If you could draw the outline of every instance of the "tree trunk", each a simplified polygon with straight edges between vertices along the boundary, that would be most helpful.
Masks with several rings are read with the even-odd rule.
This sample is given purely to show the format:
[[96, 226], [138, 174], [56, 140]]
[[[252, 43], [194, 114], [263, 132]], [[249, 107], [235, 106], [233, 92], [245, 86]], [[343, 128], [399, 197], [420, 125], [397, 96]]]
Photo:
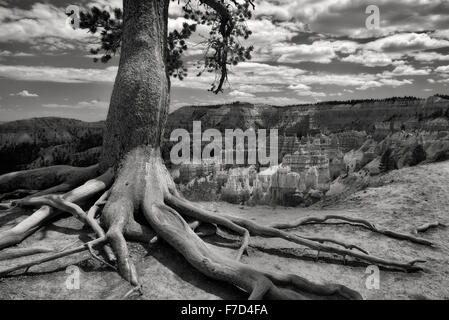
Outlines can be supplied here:
[[160, 145], [168, 113], [170, 84], [166, 68], [168, 10], [169, 0], [123, 0], [124, 24], [120, 59], [118, 72], [115, 82], [106, 123], [106, 129], [103, 146], [103, 155], [101, 161], [101, 168], [116, 167], [129, 151], [139, 146], [146, 146], [157, 149]]

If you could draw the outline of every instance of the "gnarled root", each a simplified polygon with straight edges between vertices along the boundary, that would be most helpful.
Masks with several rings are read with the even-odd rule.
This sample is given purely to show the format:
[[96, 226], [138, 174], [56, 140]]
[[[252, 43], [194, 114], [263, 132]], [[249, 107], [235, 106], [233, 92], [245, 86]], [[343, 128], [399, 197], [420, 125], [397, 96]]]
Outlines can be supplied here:
[[[137, 222], [134, 219], [135, 210], [139, 208], [139, 198], [141, 195], [141, 175], [143, 174], [145, 166], [145, 156], [140, 152], [137, 152], [128, 154], [117, 176], [116, 181], [111, 189], [109, 198], [101, 217], [102, 223], [108, 231], [106, 235], [117, 257], [117, 266], [120, 274], [134, 286], [140, 286], [136, 269], [129, 255], [128, 247], [124, 236], [127, 232], [129, 237], [146, 238], [150, 233], [142, 227], [140, 231], [137, 226]], [[149, 243], [151, 239], [146, 239]]]
[[0, 277], [7, 275], [15, 271], [28, 268], [42, 263], [51, 261], [67, 256], [84, 251], [89, 250], [89, 247], [93, 247], [99, 245], [105, 244], [107, 241], [106, 237], [101, 237], [103, 238], [98, 238], [94, 240], [75, 248], [66, 250], [47, 256], [30, 261], [18, 264], [13, 265], [10, 267], [0, 270]]
[[440, 227], [444, 228], [448, 227], [444, 224], [438, 221], [434, 221], [436, 222], [427, 223], [421, 226], [416, 228], [414, 231], [415, 234], [420, 233], [426, 232], [426, 231], [430, 229]]
[[[415, 260], [407, 263], [403, 263], [390, 260], [369, 255], [363, 252], [365, 250], [361, 250], [362, 252], [357, 252], [344, 248], [333, 247], [325, 245], [319, 242], [324, 242], [320, 237], [318, 241], [314, 241], [306, 237], [296, 235], [277, 229], [260, 225], [252, 221], [241, 218], [230, 216], [224, 216], [225, 218], [246, 229], [252, 234], [265, 237], [275, 237], [284, 239], [288, 241], [296, 243], [318, 251], [337, 254], [343, 257], [348, 256], [364, 261], [371, 264], [376, 264], [409, 272], [422, 270], [421, 268], [415, 265], [418, 261]], [[191, 206], [184, 200], [178, 197], [168, 197], [169, 201], [173, 201], [176, 205], [176, 207], [183, 209], [190, 210]], [[350, 247], [351, 245], [341, 243], [343, 247]], [[339, 242], [326, 239], [329, 242]], [[201, 209], [194, 209], [198, 211]]]
[[330, 220], [336, 220], [340, 223], [344, 223], [361, 226], [371, 231], [376, 232], [395, 239], [410, 241], [410, 242], [430, 246], [434, 245], [432, 242], [426, 239], [413, 236], [409, 234], [400, 233], [375, 226], [375, 225], [364, 219], [361, 219], [337, 215], [327, 215], [323, 217], [309, 217], [300, 219], [290, 223], [282, 223], [272, 224], [271, 227], [278, 229], [290, 229], [295, 228], [299, 226], [314, 224], [324, 224]]
[[[0, 249], [2, 249], [19, 243], [38, 229], [47, 221], [52, 218], [53, 218], [62, 213], [62, 212], [47, 205], [43, 205], [35, 212], [12, 228], [0, 233]], [[61, 196], [61, 199], [70, 202], [77, 203], [81, 203], [96, 194], [107, 189], [112, 184], [113, 178], [113, 174], [111, 170], [109, 170], [99, 177], [88, 181], [81, 186]]]
[[212, 251], [205, 244], [191, 229], [182, 217], [173, 209], [163, 204], [158, 204], [146, 201], [143, 208], [146, 217], [153, 228], [163, 239], [184, 256], [189, 263], [204, 274], [214, 279], [229, 282], [249, 293], [249, 299], [261, 299], [265, 297], [273, 299], [305, 299], [309, 293], [340, 298], [361, 299], [360, 294], [346, 287], [338, 285], [324, 285], [316, 284], [294, 275], [280, 275], [261, 271], [234, 260], [226, 258]]
[[62, 165], [55, 166], [8, 173], [0, 176], [0, 194], [11, 192], [19, 189], [46, 190], [48, 191], [41, 191], [40, 195], [67, 191], [76, 187], [88, 180], [94, 178], [100, 174], [98, 165], [94, 165], [89, 167], [74, 167]]
[[[172, 180], [161, 159], [159, 150], [141, 146], [128, 153], [115, 175], [115, 182], [107, 192], [114, 178], [111, 170], [64, 195], [46, 195], [27, 198], [20, 204], [25, 205], [42, 206], [36, 212], [12, 229], [0, 235], [0, 248], [15, 244], [38, 228], [51, 217], [62, 211], [70, 212], [79, 219], [93, 228], [99, 238], [81, 246], [0, 271], [0, 276], [16, 270], [85, 250], [89, 250], [94, 258], [114, 268], [112, 264], [116, 263], [118, 272], [135, 287], [129, 294], [142, 290], [135, 267], [131, 259], [125, 239], [148, 243], [157, 237], [162, 239], [182, 255], [195, 268], [208, 277], [230, 283], [247, 292], [250, 299], [270, 298], [275, 299], [305, 299], [313, 297], [349, 299], [362, 299], [359, 293], [342, 285], [334, 284], [316, 284], [296, 275], [268, 272], [239, 262], [249, 243], [249, 234], [267, 237], [278, 237], [318, 251], [353, 257], [366, 263], [382, 265], [408, 271], [421, 270], [414, 264], [420, 261], [405, 263], [395, 262], [369, 255], [360, 247], [331, 239], [296, 235], [271, 227], [262, 226], [242, 218], [215, 215], [189, 202], [180, 196]], [[235, 259], [227, 258], [205, 244], [194, 230], [203, 222], [238, 234], [243, 239]], [[110, 244], [114, 253], [110, 264], [93, 252], [92, 246]], [[87, 214], [80, 207], [81, 201], [103, 192]], [[94, 218], [101, 213], [101, 224], [106, 234]], [[146, 220], [149, 225], [142, 225], [136, 221]], [[189, 224], [185, 217], [193, 219]], [[323, 243], [329, 243], [335, 246], [330, 246]]]
[[31, 247], [29, 248], [16, 248], [0, 251], [0, 261], [26, 256], [42, 253], [47, 253], [52, 252], [55, 250], [54, 249], [46, 247]]
[[224, 227], [239, 234], [243, 237], [242, 244], [235, 259], [239, 261], [244, 252], [248, 248], [250, 235], [248, 230], [236, 224], [230, 220], [222, 217], [218, 215], [213, 215], [204, 210], [199, 207], [192, 204], [186, 201], [182, 201], [180, 197], [174, 196], [173, 197], [170, 193], [165, 196], [165, 201], [174, 207], [183, 209], [183, 214], [199, 220], [203, 222], [207, 222], [213, 224]]
[[6, 199], [16, 199], [25, 197], [30, 196], [39, 192], [39, 190], [19, 189], [13, 191], [4, 193], [0, 195], [0, 201], [2, 201]]

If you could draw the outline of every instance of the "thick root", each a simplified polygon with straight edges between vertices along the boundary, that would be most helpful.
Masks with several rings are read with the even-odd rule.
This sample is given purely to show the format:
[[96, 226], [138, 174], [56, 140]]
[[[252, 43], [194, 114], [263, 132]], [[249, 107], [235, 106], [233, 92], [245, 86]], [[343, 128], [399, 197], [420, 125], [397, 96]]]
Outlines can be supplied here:
[[0, 261], [12, 259], [20, 257], [32, 255], [42, 253], [47, 253], [55, 251], [53, 250], [55, 249], [44, 247], [31, 247], [29, 248], [17, 248], [0, 251]]
[[36, 259], [23, 263], [17, 264], [7, 268], [0, 270], [0, 277], [4, 276], [16, 271], [23, 269], [27, 269], [35, 265], [42, 264], [42, 263], [52, 261], [60, 258], [84, 251], [89, 250], [89, 247], [92, 247], [105, 244], [107, 241], [106, 237], [102, 237], [86, 243], [81, 246], [71, 249], [60, 252], [47, 256]]
[[[54, 209], [47, 205], [41, 207], [31, 215], [10, 229], [0, 233], [0, 249], [15, 245], [19, 243], [38, 229], [47, 221], [52, 218], [53, 218], [62, 213], [62, 212]], [[62, 198], [66, 201], [76, 203], [81, 203], [96, 194], [107, 189], [112, 184], [113, 178], [113, 174], [111, 170], [109, 170], [99, 177], [88, 181], [83, 185], [63, 195]]]
[[[244, 227], [242, 227], [237, 224], [232, 222], [230, 219], [212, 214], [201, 208], [192, 204], [188, 201], [178, 196], [168, 195], [166, 198], [166, 202], [171, 206], [178, 209], [185, 215], [201, 220], [201, 221], [219, 225], [227, 228], [238, 233], [244, 237], [242, 246], [239, 251], [239, 252], [248, 247], [249, 243], [249, 231]], [[318, 237], [312, 237], [300, 236], [303, 238], [320, 243], [329, 242], [343, 247], [347, 249], [356, 249], [368, 255], [368, 252], [358, 246], [331, 239]]]
[[239, 261], [244, 252], [248, 248], [250, 237], [248, 230], [236, 224], [229, 220], [218, 215], [213, 215], [202, 209], [186, 201], [182, 201], [182, 199], [178, 197], [169, 194], [165, 196], [165, 201], [171, 206], [177, 208], [182, 208], [182, 212], [183, 214], [199, 220], [203, 222], [206, 222], [218, 225], [226, 228], [237, 233], [243, 237], [242, 244], [237, 254], [236, 259]]
[[[34, 205], [39, 206], [46, 205], [59, 210], [63, 212], [67, 212], [71, 214], [83, 223], [91, 227], [91, 228], [96, 234], [98, 238], [104, 237], [105, 233], [101, 227], [95, 219], [88, 215], [84, 211], [81, 207], [74, 203], [66, 200], [61, 196], [53, 195], [49, 195], [51, 196], [34, 197], [26, 201], [27, 205]], [[114, 254], [107, 245], [105, 248], [105, 252], [110, 262], [115, 260]]]
[[30, 196], [40, 191], [36, 190], [22, 189], [18, 189], [13, 191], [1, 194], [0, 197], [0, 201], [11, 199], [17, 199], [25, 197]]
[[343, 216], [335, 215], [327, 215], [323, 217], [309, 217], [300, 219], [291, 223], [284, 223], [272, 224], [271, 227], [278, 229], [291, 229], [300, 226], [308, 225], [313, 224], [325, 224], [329, 220], [338, 220], [348, 224], [355, 224], [363, 227], [371, 231], [379, 233], [392, 238], [409, 241], [411, 242], [429, 246], [433, 246], [432, 242], [426, 239], [413, 236], [409, 234], [400, 233], [382, 228], [376, 227], [375, 225], [364, 219], [361, 219]]
[[43, 206], [28, 217], [22, 221], [12, 228], [2, 232], [0, 232], [0, 249], [6, 248], [17, 244], [21, 242], [30, 235], [40, 228], [44, 223], [46, 221], [56, 216], [57, 211], [48, 206]]
[[444, 224], [438, 221], [434, 221], [436, 222], [428, 223], [427, 223], [421, 226], [416, 228], [414, 231], [414, 233], [421, 233], [425, 232], [430, 229], [440, 227], [444, 228], [448, 227]]
[[144, 225], [139, 224], [135, 220], [131, 219], [129, 220], [127, 224], [124, 231], [124, 236], [126, 240], [140, 242], [148, 244], [155, 240], [155, 237], [157, 240], [157, 234], [150, 228]]
[[[403, 263], [390, 260], [369, 255], [363, 252], [356, 252], [348, 249], [329, 246], [319, 243], [325, 241], [313, 241], [305, 237], [293, 234], [277, 229], [260, 225], [246, 219], [230, 216], [223, 216], [227, 219], [244, 228], [254, 235], [266, 237], [272, 237], [281, 238], [307, 247], [318, 251], [337, 254], [343, 257], [349, 256], [371, 264], [375, 264], [410, 272], [423, 270], [414, 264], [422, 261], [414, 260], [408, 263]], [[176, 200], [175, 205], [183, 211], [195, 210], [198, 212], [202, 212], [203, 210], [188, 204], [188, 202], [175, 196]], [[344, 247], [350, 247], [350, 245], [343, 244]], [[172, 201], [174, 197], [167, 197]], [[322, 240], [322, 238], [314, 238], [317, 239]]]
[[131, 203], [125, 199], [119, 199], [108, 204], [103, 211], [103, 215], [105, 220], [105, 225], [109, 227], [106, 235], [108, 240], [112, 247], [117, 259], [117, 266], [120, 274], [134, 286], [139, 286], [139, 281], [135, 267], [129, 255], [129, 251], [127, 245], [124, 235], [125, 227], [128, 221], [129, 217], [128, 215], [133, 212], [133, 207]]
[[47, 167], [36, 169], [8, 173], [0, 176], [0, 194], [10, 192], [19, 189], [24, 189], [43, 190], [53, 188], [53, 192], [65, 188], [65, 191], [72, 189], [80, 185], [87, 180], [94, 178], [100, 174], [98, 165], [94, 165], [89, 167], [74, 167], [62, 165]]
[[[343, 289], [333, 291], [329, 296], [333, 296], [340, 298], [361, 299], [360, 294], [348, 288], [342, 286], [334, 285], [326, 289], [326, 285], [313, 284], [305, 279], [298, 277], [301, 281], [282, 282], [281, 280], [292, 279], [296, 279], [297, 276], [290, 275], [286, 276], [262, 272], [234, 260], [229, 259], [217, 254], [208, 248], [205, 244], [191, 229], [185, 221], [177, 212], [166, 205], [162, 204], [156, 204], [146, 200], [143, 207], [145, 216], [152, 227], [162, 238], [185, 257], [189, 263], [201, 272], [211, 278], [229, 282], [249, 293], [249, 298], [254, 299], [270, 298], [273, 299], [303, 299], [307, 298], [307, 294], [313, 294], [318, 291], [317, 288], [321, 288], [321, 292], [330, 293], [336, 286]], [[278, 283], [274, 283], [270, 278], [274, 279]], [[292, 291], [290, 288], [297, 289]]]
[[117, 266], [120, 274], [134, 286], [140, 287], [136, 269], [129, 255], [129, 252], [125, 238], [125, 233], [129, 237], [138, 238], [146, 240], [150, 232], [144, 228], [138, 228], [133, 216], [136, 209], [139, 209], [139, 196], [141, 193], [141, 176], [144, 174], [146, 162], [146, 153], [139, 149], [127, 155], [123, 164], [118, 173], [114, 184], [111, 189], [109, 198], [101, 216], [102, 224], [108, 231], [106, 235], [110, 243], [117, 258]]
[[102, 194], [96, 202], [92, 205], [87, 214], [90, 218], [95, 219], [101, 207], [106, 204], [106, 201], [110, 194], [110, 190], [108, 190]]
[[250, 232], [260, 236], [273, 237], [277, 237], [296, 243], [300, 244], [320, 252], [334, 253], [344, 257], [349, 256], [360, 260], [370, 264], [374, 264], [390, 268], [392, 268], [404, 271], [411, 272], [421, 271], [423, 269], [415, 265], [417, 263], [421, 263], [426, 262], [421, 260], [415, 260], [405, 263], [395, 261], [370, 255], [361, 252], [357, 252], [342, 248], [333, 247], [312, 241], [303, 237], [294, 235], [274, 228], [262, 226], [250, 221], [241, 218], [233, 217], [228, 217], [229, 219], [242, 226], [247, 228]]

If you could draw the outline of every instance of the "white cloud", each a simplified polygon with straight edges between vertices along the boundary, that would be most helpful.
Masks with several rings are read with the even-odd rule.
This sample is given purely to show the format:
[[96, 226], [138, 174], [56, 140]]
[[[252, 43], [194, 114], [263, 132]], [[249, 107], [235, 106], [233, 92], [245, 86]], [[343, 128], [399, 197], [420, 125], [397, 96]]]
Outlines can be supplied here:
[[[361, 50], [355, 54], [342, 58], [342, 61], [360, 64], [370, 67], [381, 67], [391, 65], [393, 62], [393, 56], [382, 52], [378, 52], [370, 50]], [[400, 55], [395, 57], [400, 58]]]
[[418, 69], [410, 65], [408, 65], [404, 63], [399, 63], [391, 73], [387, 72], [383, 73], [386, 74], [396, 76], [414, 76], [429, 75], [432, 71], [430, 68]]
[[410, 50], [416, 50], [433, 49], [445, 47], [449, 47], [449, 41], [445, 40], [432, 38], [432, 37], [425, 33], [400, 33], [396, 34], [370, 42], [364, 46], [367, 47], [365, 48], [377, 51], [394, 51], [398, 52]]
[[62, 68], [47, 66], [26, 66], [20, 65], [16, 66], [4, 65], [0, 65], [0, 77], [17, 80], [26, 81], [58, 82], [61, 83], [78, 83], [101, 82], [114, 82], [117, 71], [117, 67], [112, 66], [104, 69], [74, 68], [60, 67]]
[[39, 97], [39, 95], [34, 93], [31, 93], [27, 90], [23, 90], [15, 94], [10, 94], [10, 96], [14, 96], [29, 97]]
[[[246, 21], [253, 34], [241, 43], [255, 45], [253, 62], [245, 62], [231, 68], [229, 72], [230, 89], [227, 97], [237, 97], [263, 101], [261, 95], [271, 92], [276, 105], [278, 98], [275, 93], [285, 94], [287, 99], [297, 99], [290, 96], [318, 97], [326, 94], [317, 91], [338, 89], [350, 95], [357, 89], [405, 86], [413, 83], [413, 76], [429, 75], [434, 68], [441, 76], [448, 73], [440, 67], [425, 65], [415, 62], [449, 61], [449, 54], [425, 51], [449, 46], [449, 29], [443, 26], [445, 12], [441, 12], [439, 17], [432, 11], [435, 4], [441, 0], [379, 0], [382, 18], [382, 31], [375, 40], [367, 39], [363, 41], [338, 40], [328, 34], [346, 35], [342, 39], [350, 39], [356, 35], [366, 38], [367, 34], [363, 34], [366, 0], [261, 0], [256, 2], [255, 20]], [[62, 7], [36, 2], [27, 10], [16, 8], [0, 8], [0, 43], [19, 42], [44, 53], [84, 48], [93, 41], [86, 32], [81, 30], [73, 31], [66, 23], [67, 18]], [[117, 71], [116, 66], [104, 69], [57, 67], [48, 66], [0, 65], [0, 77], [24, 81], [44, 81], [68, 83], [113, 82]], [[215, 73], [205, 73], [198, 78], [193, 70], [184, 82], [173, 78], [172, 87], [207, 90], [215, 79]], [[194, 44], [202, 40], [200, 34], [207, 36], [209, 27], [198, 24], [198, 31], [189, 41], [186, 63], [191, 66], [192, 56], [203, 53], [204, 46]], [[173, 0], [170, 4], [169, 29], [180, 28], [183, 22], [192, 22], [184, 18], [180, 4]], [[407, 12], [416, 9], [428, 21], [421, 25], [429, 30], [443, 30], [421, 32], [417, 22], [405, 22], [402, 18], [403, 11], [397, 11], [402, 5]], [[324, 66], [311, 66], [305, 63], [299, 68], [296, 64], [301, 62], [332, 63], [340, 59], [353, 65], [336, 64], [322, 72]], [[92, 5], [109, 6], [121, 6], [121, 0], [86, 0]], [[375, 69], [368, 72], [355, 64], [372, 67], [393, 66], [383, 73]], [[15, 52], [0, 49], [0, 56], [18, 56], [20, 52]], [[325, 31], [330, 33], [316, 33], [308, 30], [309, 25], [312, 31]], [[397, 14], [397, 23], [390, 18]], [[82, 103], [74, 105], [81, 107]]]
[[304, 90], [302, 91], [307, 91], [311, 90], [311, 87], [307, 85], [299, 83], [299, 84], [290, 85], [289, 84], [288, 89], [299, 91]]
[[231, 87], [235, 88], [239, 91], [241, 91], [251, 93], [257, 93], [278, 92], [282, 92], [282, 88], [278, 86], [274, 85], [270, 85], [250, 84], [240, 84], [236, 86], [232, 85]]
[[[254, 62], [244, 62], [232, 67], [229, 71], [229, 77], [230, 85], [241, 91], [243, 86], [252, 86], [255, 84], [266, 87], [266, 86], [276, 88], [283, 87], [292, 83], [295, 83], [298, 76], [305, 73], [305, 71], [298, 68], [283, 66], [275, 66], [267, 64]], [[196, 77], [193, 75], [189, 75], [189, 77], [183, 81], [176, 79], [172, 79], [172, 86], [179, 87], [201, 89], [205, 89], [209, 88], [211, 83], [215, 80], [215, 75], [212, 73], [205, 73], [200, 77]]]
[[252, 32], [250, 37], [247, 42], [255, 45], [259, 44], [263, 44], [276, 43], [291, 40], [302, 28], [301, 24], [285, 23], [275, 24], [274, 22], [267, 19], [262, 19], [260, 20], [248, 20], [247, 25]]
[[444, 29], [440, 30], [436, 30], [433, 34], [434, 37], [441, 38], [448, 40], [449, 40], [449, 29]]
[[323, 97], [326, 95], [322, 92], [317, 92], [313, 91], [311, 87], [307, 85], [300, 83], [297, 84], [288, 86], [288, 89], [295, 91], [295, 93], [299, 96], [319, 97]]
[[88, 5], [89, 7], [96, 6], [101, 8], [110, 9], [118, 8], [122, 8], [123, 0], [92, 0]]
[[29, 10], [14, 8], [0, 7], [0, 42], [7, 42], [11, 41], [36, 44], [51, 38], [53, 43], [58, 42], [58, 44], [64, 43], [70, 41], [88, 41], [91, 36], [83, 29], [74, 30], [69, 26], [67, 17], [64, 9], [50, 4], [34, 3]]
[[445, 65], [447, 66], [440, 66], [434, 70], [437, 72], [442, 73], [449, 73], [449, 65]]
[[294, 45], [290, 43], [279, 43], [272, 46], [272, 55], [276, 57], [278, 62], [289, 63], [293, 63], [307, 61], [322, 63], [329, 63], [337, 57], [337, 52], [344, 53], [354, 53], [359, 44], [351, 41], [325, 41], [319, 40], [309, 44], [304, 44]]
[[109, 106], [109, 102], [105, 101], [93, 100], [89, 101], [83, 101], [73, 104], [60, 104], [54, 103], [46, 104], [42, 104], [42, 107], [46, 108], [63, 109], [107, 109]]
[[287, 44], [289, 45], [274, 46], [273, 50], [273, 54], [280, 55], [276, 62], [283, 63], [295, 63], [307, 61], [327, 64], [331, 62], [336, 56], [335, 52], [332, 48], [328, 47], [309, 45], [295, 45]]
[[[250, 62], [244, 62], [232, 68], [229, 77], [230, 84], [234, 90], [249, 93], [264, 92], [262, 89], [266, 87], [273, 88], [277, 91], [288, 93], [291, 90], [302, 96], [323, 96], [323, 94], [313, 90], [312, 86], [324, 87], [329, 86], [343, 87], [349, 93], [353, 93], [352, 89], [359, 88], [365, 89], [370, 88], [378, 88], [388, 86], [394, 87], [412, 84], [414, 80], [410, 79], [395, 80], [394, 77], [399, 77], [411, 73], [423, 74], [429, 70], [419, 71], [412, 69], [407, 69], [403, 67], [402, 71], [398, 68], [395, 73], [391, 72], [386, 72], [378, 74], [358, 73], [337, 74], [330, 72], [310, 72], [297, 68], [280, 65], [274, 66], [269, 64]], [[172, 87], [192, 88], [206, 90], [215, 79], [214, 74], [205, 74], [200, 77], [189, 76], [188, 80], [180, 81], [173, 78]], [[247, 89], [257, 84], [258, 88], [252, 91]], [[397, 67], [402, 65], [396, 62]]]
[[35, 55], [31, 53], [19, 52], [12, 52], [8, 50], [1, 50], [0, 53], [0, 57], [27, 57]]
[[240, 91], [236, 90], [234, 90], [229, 93], [229, 96], [238, 98], [243, 97], [245, 98], [250, 97], [255, 97], [255, 95], [250, 93]]
[[418, 52], [407, 54], [410, 56], [414, 58], [415, 60], [423, 62], [445, 61], [449, 61], [449, 55], [446, 55], [435, 52], [429, 52], [425, 51], [427, 52]]
[[[311, 29], [316, 32], [337, 35], [348, 35], [352, 37], [364, 38], [377, 37], [399, 32], [408, 32], [430, 30], [436, 30], [447, 27], [448, 16], [447, 7], [447, 0], [379, 0], [374, 2], [368, 2], [364, 0], [344, 0], [338, 1], [330, 0], [261, 0], [256, 3], [255, 16], [270, 16], [277, 20], [286, 21], [299, 21], [310, 25]], [[368, 30], [365, 26], [365, 19], [369, 16], [364, 12], [369, 4], [376, 4], [380, 9], [381, 27], [377, 30]]]
[[352, 41], [340, 40], [335, 41], [323, 40], [317, 40], [310, 44], [293, 44], [289, 42], [280, 42], [263, 46], [260, 50], [262, 58], [258, 57], [260, 61], [276, 61], [281, 63], [313, 62], [327, 64], [338, 57], [337, 53], [346, 54], [354, 53], [360, 46], [358, 43]]

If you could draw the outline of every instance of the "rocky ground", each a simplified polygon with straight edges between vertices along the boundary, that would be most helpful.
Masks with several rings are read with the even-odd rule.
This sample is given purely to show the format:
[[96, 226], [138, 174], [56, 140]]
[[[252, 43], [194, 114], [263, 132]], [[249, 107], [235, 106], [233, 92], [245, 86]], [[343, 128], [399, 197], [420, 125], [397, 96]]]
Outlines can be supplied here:
[[[291, 231], [311, 235], [321, 235], [346, 241], [359, 245], [374, 255], [400, 260], [427, 259], [424, 272], [410, 274], [385, 270], [380, 270], [380, 289], [366, 289], [366, 265], [362, 265], [323, 254], [316, 260], [316, 253], [278, 239], [252, 238], [249, 256], [242, 257], [245, 263], [268, 269], [294, 273], [319, 282], [338, 282], [360, 291], [365, 299], [449, 299], [449, 230], [444, 228], [431, 229], [421, 236], [436, 243], [434, 248], [388, 238], [355, 226], [341, 225], [316, 226], [298, 228]], [[260, 206], [256, 207], [239, 206], [221, 202], [202, 202], [198, 204], [215, 211], [244, 217], [266, 224], [289, 221], [306, 216], [320, 216], [328, 214], [339, 214], [367, 219], [379, 226], [402, 232], [410, 232], [422, 224], [435, 221], [449, 224], [449, 161], [395, 170], [383, 176], [370, 178], [367, 188], [340, 198], [324, 207], [315, 206], [311, 208], [292, 208]], [[85, 253], [31, 268], [27, 271], [0, 280], [0, 299], [120, 299], [131, 287], [113, 271], [101, 265]], [[146, 245], [136, 244], [129, 245], [144, 287], [144, 294], [140, 299], [217, 299], [244, 298], [247, 296], [231, 286], [210, 280], [197, 272], [178, 254], [164, 243]], [[75, 219], [67, 217], [52, 223], [24, 241], [20, 246], [41, 245], [61, 249], [74, 246], [86, 240], [88, 233]], [[233, 252], [232, 241], [216, 236], [210, 236], [205, 239], [216, 249], [230, 256]], [[69, 274], [66, 267], [75, 264], [80, 270], [80, 289], [68, 290], [66, 284]], [[25, 217], [20, 213], [0, 213], [1, 229], [7, 228]], [[0, 261], [0, 268], [10, 265], [13, 261]]]

